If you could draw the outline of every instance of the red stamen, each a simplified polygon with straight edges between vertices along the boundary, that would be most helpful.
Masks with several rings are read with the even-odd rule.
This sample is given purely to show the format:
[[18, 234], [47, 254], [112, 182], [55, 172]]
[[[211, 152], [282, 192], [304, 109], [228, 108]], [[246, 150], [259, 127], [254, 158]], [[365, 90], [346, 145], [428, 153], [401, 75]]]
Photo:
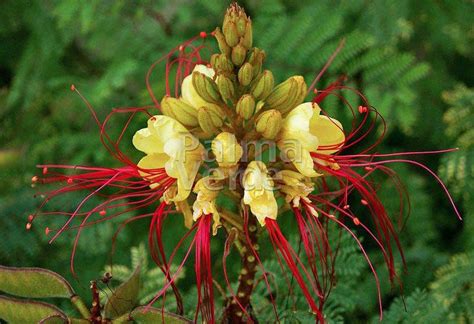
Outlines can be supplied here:
[[207, 37], [207, 33], [203, 31], [201, 31], [199, 35], [200, 35], [201, 38], [206, 38]]
[[[316, 304], [298, 268], [298, 264], [300, 266], [305, 274], [307, 279], [313, 284], [300, 260], [286, 239], [281, 232], [278, 225], [275, 220], [266, 217], [265, 222], [265, 226], [268, 232], [273, 245], [281, 254], [301, 289], [311, 309], [317, 316], [320, 321], [324, 322], [323, 316]], [[321, 296], [320, 292], [315, 291], [315, 295]]]
[[359, 113], [361, 114], [366, 113], [368, 112], [368, 108], [364, 106], [360, 105], [358, 108]]
[[[211, 215], [204, 215], [199, 219], [199, 223], [196, 234], [195, 257], [195, 267], [198, 296], [197, 310], [201, 312], [203, 321], [211, 324], [215, 323], [214, 312], [214, 303], [213, 286], [211, 266], [210, 237], [211, 235]], [[196, 312], [195, 322], [197, 322], [197, 316], [198, 312]]]

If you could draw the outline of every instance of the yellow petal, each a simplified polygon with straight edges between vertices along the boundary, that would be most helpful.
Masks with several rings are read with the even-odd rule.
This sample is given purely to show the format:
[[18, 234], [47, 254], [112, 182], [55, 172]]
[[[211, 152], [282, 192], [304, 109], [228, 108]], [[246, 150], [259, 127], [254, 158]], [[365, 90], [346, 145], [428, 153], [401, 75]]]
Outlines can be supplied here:
[[231, 167], [237, 164], [242, 156], [243, 150], [241, 146], [237, 141], [235, 135], [227, 132], [221, 132], [212, 142], [212, 151], [214, 154], [219, 165], [226, 168]]
[[284, 157], [285, 162], [291, 162], [301, 174], [307, 177], [315, 177], [321, 175], [314, 170], [314, 163], [309, 150], [306, 149], [297, 143], [290, 141], [286, 141], [283, 143], [280, 142], [278, 146], [282, 153]]
[[315, 151], [318, 145], [318, 138], [310, 133], [310, 121], [313, 115], [313, 108], [312, 103], [303, 103], [294, 108], [285, 118], [279, 135], [280, 141], [294, 141], [296, 145], [301, 145], [305, 149]]
[[164, 168], [165, 165], [169, 158], [166, 154], [160, 153], [152, 154], [144, 156], [138, 163], [137, 165], [139, 169], [139, 174], [146, 180], [151, 182], [150, 186], [152, 189], [158, 187], [159, 183], [154, 182], [159, 175], [157, 175], [157, 170]]
[[273, 181], [269, 176], [265, 164], [260, 161], [251, 161], [243, 175], [243, 185], [245, 190], [244, 195], [243, 202], [250, 206], [251, 211], [257, 218], [260, 224], [264, 227], [266, 218], [276, 219], [278, 212], [277, 203], [273, 193]]
[[133, 137], [132, 142], [135, 148], [147, 154], [159, 153], [163, 153], [163, 142], [155, 134], [151, 133], [148, 128], [138, 130]]
[[[316, 136], [319, 140], [319, 149], [315, 152], [322, 154], [331, 154], [337, 152], [341, 147], [344, 143], [345, 137], [341, 123], [335, 119], [328, 117], [324, 115], [314, 115], [312, 119], [311, 118], [310, 129], [311, 133]], [[329, 149], [325, 149], [326, 146]]]
[[[203, 106], [209, 105], [210, 104], [199, 96], [194, 87], [192, 81], [192, 73], [187, 76], [184, 79], [181, 86], [181, 93], [182, 99], [197, 109]], [[192, 72], [198, 72], [202, 73], [211, 78], [213, 78], [215, 73], [213, 69], [201, 64], [197, 64]]]
[[181, 135], [186, 134], [190, 134], [188, 130], [180, 123], [174, 119], [168, 116], [162, 115], [156, 115], [148, 120], [148, 128], [151, 134], [159, 138], [162, 146], [171, 138], [175, 138]]
[[166, 153], [170, 158], [165, 164], [166, 173], [170, 176], [178, 179], [178, 193], [171, 201], [179, 201], [187, 198], [192, 189], [195, 178], [202, 162], [202, 156], [204, 149], [200, 143], [198, 147], [193, 150], [188, 150], [184, 142], [185, 142], [183, 137], [179, 138], [170, 139], [165, 145], [164, 149]]

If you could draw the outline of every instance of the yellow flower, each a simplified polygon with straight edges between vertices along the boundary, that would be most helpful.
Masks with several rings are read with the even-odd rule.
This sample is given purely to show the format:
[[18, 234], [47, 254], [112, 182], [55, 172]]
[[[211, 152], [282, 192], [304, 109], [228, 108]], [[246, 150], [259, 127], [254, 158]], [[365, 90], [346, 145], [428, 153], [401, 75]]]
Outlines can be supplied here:
[[295, 171], [289, 170], [283, 170], [277, 173], [276, 172], [274, 179], [282, 184], [279, 188], [280, 191], [286, 195], [285, 200], [289, 203], [291, 202], [294, 207], [300, 207], [300, 200], [304, 200], [308, 202], [310, 201], [307, 197], [314, 189], [313, 183], [312, 183], [310, 178], [306, 177], [299, 173]]
[[318, 138], [310, 132], [310, 122], [313, 116], [313, 109], [310, 103], [305, 103], [297, 106], [287, 115], [283, 121], [282, 127], [278, 136], [278, 146], [285, 155], [288, 160], [290, 160], [301, 174], [308, 177], [314, 177], [319, 175], [314, 169], [314, 164], [310, 152], [316, 151], [319, 143]]
[[255, 215], [262, 226], [265, 226], [265, 218], [276, 219], [278, 211], [277, 203], [273, 193], [273, 189], [274, 185], [273, 181], [269, 175], [266, 167], [264, 163], [260, 161], [251, 161], [244, 173], [242, 183], [245, 190], [243, 200], [244, 203], [250, 206], [251, 212]]
[[314, 164], [310, 152], [314, 152], [327, 155], [336, 152], [343, 145], [345, 137], [340, 122], [334, 119], [320, 114], [322, 109], [315, 103], [308, 102], [299, 105], [292, 110], [284, 119], [282, 128], [278, 136], [278, 146], [301, 174], [307, 177], [315, 177], [321, 175], [314, 170]]
[[[313, 103], [313, 115], [310, 122], [310, 133], [318, 138], [319, 142], [319, 149], [315, 151], [320, 154], [324, 154], [328, 155], [337, 152], [343, 145], [345, 140], [345, 136], [342, 125], [339, 121], [333, 118], [330, 118], [324, 115], [321, 115], [321, 109], [317, 104]], [[304, 105], [308, 105], [312, 103], [304, 103]]]
[[193, 190], [197, 195], [196, 199], [193, 205], [193, 220], [196, 221], [202, 216], [212, 214], [213, 218], [213, 235], [217, 235], [217, 230], [221, 225], [220, 220], [220, 216], [217, 210], [215, 201], [221, 189], [221, 185], [218, 178], [217, 180], [212, 176], [208, 176], [199, 180], [195, 185]]
[[187, 198], [191, 190], [195, 178], [203, 159], [204, 147], [199, 142], [185, 127], [175, 120], [170, 117], [162, 115], [156, 115], [148, 120], [148, 127], [140, 130], [136, 132], [133, 138], [133, 145], [139, 150], [147, 154], [139, 162], [140, 173], [143, 177], [151, 182], [150, 188], [155, 188], [160, 185], [153, 180], [153, 170], [164, 168], [168, 176], [177, 179], [177, 193], [169, 199], [172, 201], [181, 201]]
[[225, 168], [231, 168], [237, 165], [241, 158], [243, 153], [243, 149], [236, 139], [235, 135], [227, 132], [223, 132], [216, 136], [212, 143], [211, 147], [213, 152], [220, 167]]

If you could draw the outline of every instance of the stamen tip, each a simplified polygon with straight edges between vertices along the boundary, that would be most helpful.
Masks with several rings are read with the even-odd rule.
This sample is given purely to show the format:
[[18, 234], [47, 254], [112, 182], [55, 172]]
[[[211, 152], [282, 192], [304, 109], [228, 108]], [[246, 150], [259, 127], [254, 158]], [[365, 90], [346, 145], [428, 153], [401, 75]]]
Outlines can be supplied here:
[[30, 230], [32, 226], [32, 225], [29, 221], [26, 225], [26, 230]]
[[31, 213], [28, 217], [28, 221], [30, 224], [33, 220], [34, 219], [34, 215], [31, 215]]
[[67, 181], [68, 184], [72, 184], [73, 183], [73, 179], [72, 178], [68, 178]]
[[360, 220], [356, 217], [353, 218], [353, 222], [356, 226], [360, 225]]
[[48, 236], [51, 230], [50, 231], [49, 227], [46, 227], [45, 230], [45, 235]]
[[76, 89], [75, 85], [73, 84], [71, 84], [70, 89], [71, 91], [75, 91]]
[[31, 182], [34, 183], [38, 182], [39, 178], [38, 176], [34, 176], [31, 178]]
[[361, 198], [361, 203], [364, 205], [368, 205], [368, 202], [366, 200], [362, 199]]
[[106, 209], [105, 211], [104, 209], [100, 211], [99, 214], [101, 216], [105, 216], [106, 214]]
[[359, 113], [364, 114], [362, 113], [367, 113], [368, 109], [367, 107], [361, 105], [361, 106], [358, 107], [358, 109]]
[[200, 35], [201, 38], [206, 38], [207, 37], [207, 33], [205, 31], [201, 31], [199, 35]]
[[345, 204], [347, 205], [343, 206], [343, 209], [346, 210], [350, 208], [350, 205], [349, 204]]
[[43, 167], [42, 171], [43, 175], [47, 174], [48, 170], [48, 168], [47, 167]]

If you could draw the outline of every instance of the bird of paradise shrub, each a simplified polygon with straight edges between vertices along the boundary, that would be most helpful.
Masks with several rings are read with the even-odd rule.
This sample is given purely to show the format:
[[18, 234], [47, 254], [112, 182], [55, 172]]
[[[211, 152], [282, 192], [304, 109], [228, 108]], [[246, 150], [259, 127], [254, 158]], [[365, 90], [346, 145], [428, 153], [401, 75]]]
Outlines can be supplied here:
[[[236, 3], [227, 10], [222, 27], [209, 34], [217, 40], [219, 52], [211, 55], [209, 62], [201, 56], [201, 40], [210, 37], [205, 32], [178, 46], [163, 58], [167, 90], [159, 102], [148, 79], [158, 64], [153, 64], [147, 75], [147, 87], [154, 104], [150, 107], [116, 109], [101, 122], [86, 100], [99, 129], [102, 143], [121, 165], [117, 167], [97, 167], [54, 165], [40, 165], [43, 175], [33, 177], [33, 183], [58, 183], [58, 189], [48, 192], [39, 212], [28, 217], [27, 229], [38, 216], [55, 214], [66, 216], [64, 226], [55, 229], [45, 228], [52, 242], [65, 231], [75, 229], [77, 233], [71, 259], [71, 268], [74, 272], [74, 255], [81, 231], [86, 227], [134, 211], [142, 211], [148, 206], [154, 206], [154, 213], [139, 213], [123, 223], [149, 218], [149, 246], [151, 255], [168, 280], [151, 301], [150, 306], [171, 288], [176, 296], [178, 312], [183, 312], [183, 305], [175, 281], [193, 250], [198, 300], [195, 318], [211, 323], [217, 321], [212, 268], [211, 239], [221, 230], [226, 236], [222, 260], [224, 277], [230, 293], [222, 314], [224, 320], [235, 323], [253, 321], [258, 317], [252, 311], [251, 300], [257, 269], [263, 267], [257, 241], [268, 240], [275, 250], [275, 256], [281, 265], [285, 265], [298, 285], [316, 321], [324, 322], [324, 305], [335, 279], [334, 262], [338, 252], [332, 250], [328, 235], [328, 224], [333, 223], [351, 234], [361, 249], [372, 271], [379, 291], [379, 277], [352, 227], [366, 231], [380, 249], [389, 271], [390, 280], [397, 278], [394, 257], [396, 250], [404, 259], [396, 228], [379, 198], [370, 176], [378, 170], [393, 179], [403, 199], [404, 192], [395, 172], [387, 164], [402, 162], [416, 165], [430, 172], [439, 183], [459, 215], [447, 190], [436, 174], [422, 164], [404, 157], [417, 153], [384, 154], [373, 153], [383, 135], [367, 148], [351, 154], [360, 142], [368, 138], [381, 118], [361, 93], [345, 86], [338, 80], [325, 89], [316, 90], [315, 86], [332, 58], [309, 87], [302, 76], [293, 76], [276, 85], [272, 72], [264, 67], [266, 52], [253, 46], [252, 21]], [[183, 214], [183, 221], [175, 224], [189, 228], [170, 256], [166, 255], [162, 235], [165, 220], [171, 213]], [[51, 199], [75, 191], [89, 192], [72, 212], [45, 212], [42, 207]], [[348, 127], [329, 115], [323, 99], [333, 94], [345, 102], [355, 121]], [[292, 211], [303, 252], [297, 252], [288, 241], [279, 225], [279, 218], [288, 210]], [[232, 289], [226, 267], [226, 259], [234, 242], [239, 249], [241, 261], [237, 290]], [[117, 139], [111, 138], [105, 130], [114, 114], [129, 114], [128, 121]], [[132, 118], [139, 114], [146, 114], [149, 122], [130, 139], [123, 138]], [[144, 154], [139, 161], [130, 160], [119, 147], [124, 140]], [[170, 266], [178, 250], [188, 238], [192, 238], [184, 257], [172, 273]], [[353, 91], [359, 95], [362, 103], [356, 110], [340, 95], [344, 91]], [[367, 214], [356, 215], [349, 203], [352, 196], [367, 208]], [[97, 194], [105, 198], [100, 204], [90, 207], [88, 201]], [[262, 270], [264, 280], [273, 301], [270, 282]], [[86, 101], [73, 85], [73, 89]]]

